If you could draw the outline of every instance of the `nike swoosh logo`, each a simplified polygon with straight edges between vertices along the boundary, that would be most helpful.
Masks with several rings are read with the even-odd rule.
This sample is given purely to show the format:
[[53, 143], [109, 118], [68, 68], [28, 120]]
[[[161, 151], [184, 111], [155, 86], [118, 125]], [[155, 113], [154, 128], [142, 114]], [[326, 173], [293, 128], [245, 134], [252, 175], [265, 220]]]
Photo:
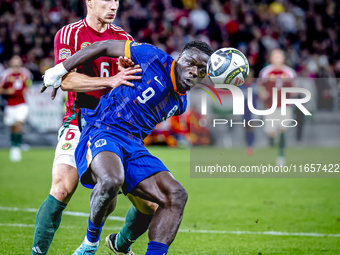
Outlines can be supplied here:
[[160, 85], [164, 87], [164, 85], [159, 81], [157, 77], [159, 76], [155, 76], [154, 78], [159, 84], [160, 82]]

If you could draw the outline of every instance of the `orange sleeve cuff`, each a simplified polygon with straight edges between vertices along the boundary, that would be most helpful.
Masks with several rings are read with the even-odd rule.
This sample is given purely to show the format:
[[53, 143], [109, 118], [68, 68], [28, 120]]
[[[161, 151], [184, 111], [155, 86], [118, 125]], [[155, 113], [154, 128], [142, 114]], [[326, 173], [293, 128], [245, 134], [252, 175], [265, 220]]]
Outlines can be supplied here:
[[125, 44], [125, 51], [124, 51], [126, 58], [127, 56], [130, 60], [131, 59], [130, 44], [133, 42], [129, 40], [127, 40]]

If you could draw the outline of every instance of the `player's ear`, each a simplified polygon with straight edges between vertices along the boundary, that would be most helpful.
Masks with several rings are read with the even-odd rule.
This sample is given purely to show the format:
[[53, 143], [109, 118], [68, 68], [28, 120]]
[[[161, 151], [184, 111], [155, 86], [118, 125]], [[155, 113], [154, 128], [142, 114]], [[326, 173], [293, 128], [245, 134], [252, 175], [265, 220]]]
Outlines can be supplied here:
[[180, 53], [178, 57], [177, 62], [178, 62], [182, 55], [182, 53]]
[[88, 7], [92, 8], [93, 6], [93, 0], [85, 0], [86, 2], [87, 7]]

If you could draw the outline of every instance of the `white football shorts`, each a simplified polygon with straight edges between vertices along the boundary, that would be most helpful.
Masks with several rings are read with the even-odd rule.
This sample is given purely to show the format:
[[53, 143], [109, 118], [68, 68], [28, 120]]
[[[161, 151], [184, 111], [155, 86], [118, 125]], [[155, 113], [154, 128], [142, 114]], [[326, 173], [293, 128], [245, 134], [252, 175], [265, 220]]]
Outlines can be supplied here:
[[27, 118], [29, 113], [29, 108], [27, 104], [25, 103], [21, 103], [23, 104], [13, 105], [7, 105], [4, 110], [4, 124], [8, 126], [13, 126], [16, 122], [20, 122], [24, 123]]
[[76, 168], [76, 164], [74, 154], [76, 147], [78, 144], [81, 135], [78, 126], [72, 125], [71, 125], [67, 128], [63, 127], [63, 126], [59, 129], [58, 136], [58, 143], [55, 152], [55, 156], [53, 164], [53, 169], [56, 165], [61, 164], [66, 164]]

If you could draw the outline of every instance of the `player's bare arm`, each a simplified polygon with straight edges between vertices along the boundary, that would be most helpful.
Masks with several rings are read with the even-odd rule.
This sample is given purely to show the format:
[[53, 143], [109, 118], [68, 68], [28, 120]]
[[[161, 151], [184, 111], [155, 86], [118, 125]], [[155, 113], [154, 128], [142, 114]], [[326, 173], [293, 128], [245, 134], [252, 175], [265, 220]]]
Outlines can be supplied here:
[[11, 87], [6, 89], [1, 87], [0, 88], [0, 94], [7, 95], [13, 95], [15, 93], [15, 89]]
[[102, 89], [108, 88], [109, 87], [114, 88], [122, 85], [131, 86], [135, 86], [129, 80], [141, 79], [141, 76], [134, 75], [142, 71], [139, 65], [135, 65], [135, 64], [130, 58], [120, 56], [118, 59], [118, 70], [121, 72], [116, 75], [111, 77], [101, 77], [103, 78], [95, 77], [90, 77], [86, 75], [78, 73], [72, 72], [64, 76], [62, 80], [61, 87], [62, 91], [87, 92]]
[[62, 63], [64, 68], [67, 72], [87, 62], [90, 62], [100, 57], [105, 56], [115, 58], [117, 58], [121, 56], [125, 56], [125, 50], [126, 40], [105, 40], [107, 41], [102, 41], [94, 43], [91, 45], [79, 51], [69, 58]]
[[4, 83], [4, 81], [3, 83], [1, 78], [0, 80], [0, 95], [13, 95], [15, 93], [15, 89], [13, 87], [5, 88], [3, 87]]
[[[75, 72], [70, 72], [63, 76], [60, 86], [63, 91], [80, 92], [87, 92], [99, 90], [107, 88], [113, 88], [117, 87], [121, 85], [129, 86], [133, 86], [135, 85], [128, 80], [134, 80], [141, 79], [141, 76], [133, 75], [142, 71], [139, 65], [134, 65], [134, 61], [123, 59], [119, 63], [118, 68], [120, 72], [114, 76], [106, 77], [91, 77], [84, 74], [79, 73]], [[54, 87], [51, 93], [51, 98], [53, 101], [58, 91], [59, 86]], [[42, 94], [48, 86], [48, 83], [44, 83], [41, 92]]]
[[[44, 77], [44, 85], [41, 92], [44, 92], [45, 88], [51, 86], [57, 89], [62, 83], [62, 89], [66, 91], [85, 92], [111, 87], [114, 88], [121, 85], [134, 86], [128, 80], [142, 79], [140, 76], [133, 75], [142, 71], [138, 65], [135, 66], [133, 61], [127, 58], [123, 58], [125, 49], [125, 41], [108, 40], [105, 41], [94, 43], [89, 50], [83, 49], [75, 54], [67, 60], [46, 71]], [[108, 77], [102, 78], [85, 76], [78, 73], [70, 74], [62, 80], [62, 77], [73, 69], [72, 66], [79, 66], [86, 62], [92, 61], [102, 56], [115, 57], [119, 57], [119, 64], [121, 72], [112, 77]], [[56, 90], [54, 90], [51, 97], [54, 98]], [[89, 78], [88, 80], [84, 79], [87, 77]], [[124, 67], [129, 67], [125, 69]]]
[[142, 79], [140, 78], [142, 77], [133, 75], [142, 71], [138, 65], [135, 66], [127, 68], [123, 70], [114, 76], [108, 77], [101, 77], [103, 78], [95, 77], [91, 77], [84, 74], [77, 73], [75, 72], [71, 72], [65, 75], [62, 80], [61, 86], [60, 86], [63, 91], [84, 92], [94, 91], [97, 90], [104, 89], [109, 87], [114, 88], [123, 85], [130, 86], [134, 86], [134, 84], [128, 81], [130, 80]]

